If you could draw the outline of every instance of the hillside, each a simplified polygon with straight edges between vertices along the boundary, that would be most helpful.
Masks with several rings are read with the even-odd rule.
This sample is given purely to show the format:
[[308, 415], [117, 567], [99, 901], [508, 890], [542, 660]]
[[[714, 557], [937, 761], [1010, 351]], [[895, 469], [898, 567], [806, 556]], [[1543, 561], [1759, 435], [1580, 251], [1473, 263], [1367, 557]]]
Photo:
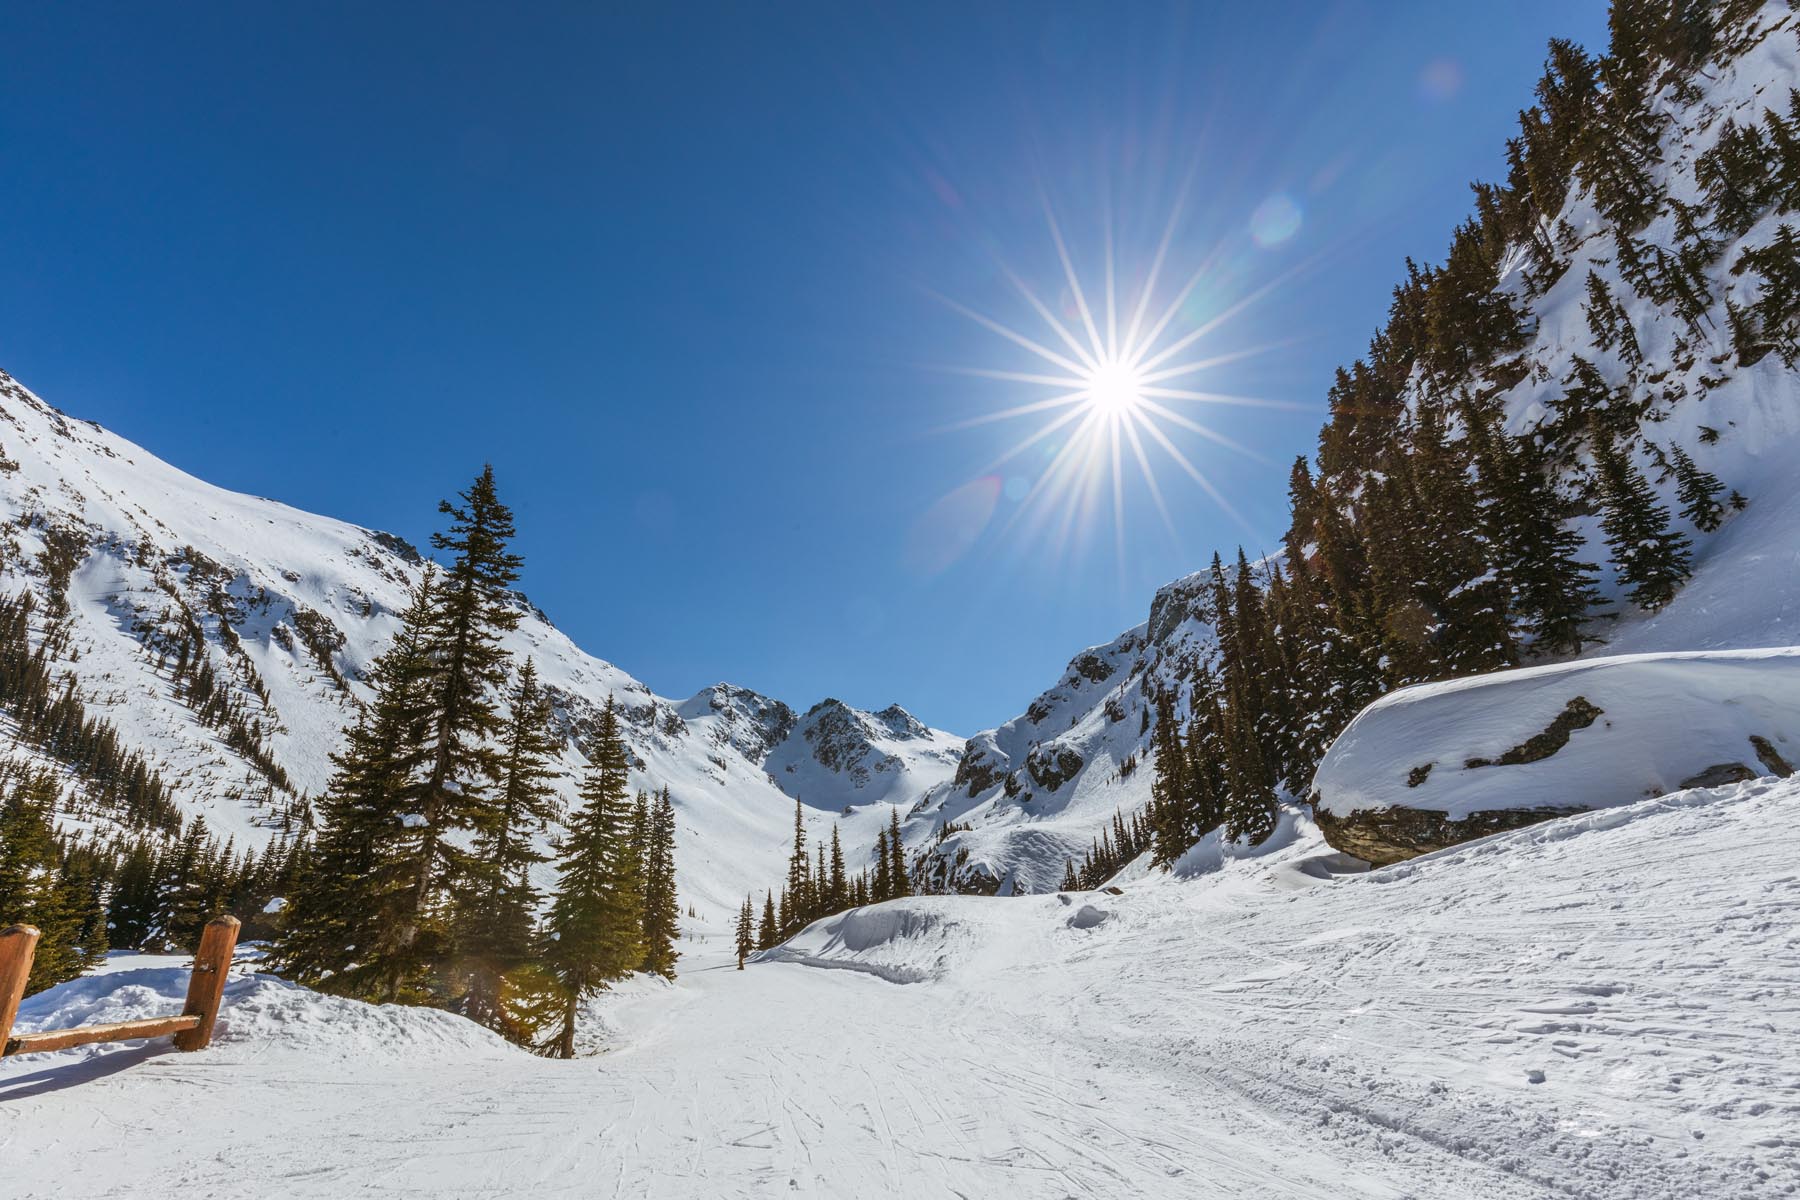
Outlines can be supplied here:
[[[1764, 781], [1678, 795], [1552, 823], [1365, 876], [1342, 876], [1309, 823], [1292, 823], [1258, 855], [1196, 879], [1157, 877], [1109, 894], [1020, 898], [916, 897], [832, 917], [741, 974], [705, 943], [676, 983], [633, 981], [590, 1012], [605, 1055], [561, 1063], [532, 1057], [448, 1014], [324, 998], [265, 976], [233, 980], [214, 1048], [188, 1057], [156, 1045], [92, 1047], [0, 1063], [0, 1123], [10, 1146], [54, 1147], [9, 1163], [9, 1197], [65, 1196], [74, 1169], [86, 1195], [147, 1197], [217, 1195], [337, 1196], [355, 1188], [461, 1195], [767, 1196], [1072, 1195], [1640, 1200], [1647, 1197], [1788, 1195], [1800, 1183], [1791, 1088], [1800, 1029], [1788, 996], [1800, 978], [1790, 923], [1799, 783]], [[123, 958], [120, 973], [67, 983], [25, 1002], [24, 1028], [160, 1012], [176, 1004], [186, 981], [179, 961]]]
[[[1158, 591], [1145, 623], [1081, 655], [1021, 716], [972, 738], [958, 772], [915, 807], [910, 841], [941, 842], [921, 869], [944, 887], [987, 892], [1050, 891], [1113, 821], [1151, 806], [1159, 700], [1220, 774], [1223, 791], [1304, 799], [1323, 749], [1366, 703], [1397, 687], [1580, 655], [1783, 646], [1800, 642], [1800, 500], [1800, 408], [1792, 231], [1800, 205], [1800, 19], [1780, 3], [1728, 6], [1692, 25], [1640, 4], [1615, 9], [1614, 53], [1597, 59], [1556, 43], [1503, 184], [1477, 186], [1477, 210], [1438, 269], [1412, 264], [1368, 356], [1338, 374], [1316, 462], [1295, 464], [1293, 524], [1273, 559], [1183, 578]], [[1605, 526], [1609, 464], [1671, 514], [1668, 534], [1691, 544], [1690, 574], [1660, 606], [1639, 595]], [[1693, 513], [1678, 460], [1684, 456], [1718, 493]], [[1192, 815], [1175, 819], [1169, 842], [1184, 847], [1203, 827]], [[1235, 642], [1220, 626], [1254, 629]]]
[[[366, 690], [360, 675], [386, 645], [425, 562], [418, 551], [395, 537], [213, 487], [99, 427], [64, 415], [0, 372], [0, 596], [31, 595], [30, 646], [45, 653], [55, 692], [72, 679], [88, 716], [108, 723], [160, 778], [183, 820], [203, 815], [212, 833], [244, 849], [304, 828], [306, 803], [324, 788], [345, 722]], [[780, 875], [798, 797], [819, 829], [836, 818], [854, 869], [897, 803], [951, 775], [962, 740], [925, 726], [897, 705], [872, 715], [829, 700], [803, 712], [748, 690], [721, 683], [682, 701], [658, 696], [624, 671], [579, 649], [521, 594], [522, 622], [506, 643], [517, 659], [530, 657], [554, 700], [563, 740], [561, 794], [571, 797], [583, 766], [582, 737], [609, 696], [621, 707], [637, 786], [671, 788], [677, 811], [680, 891], [707, 919], [735, 912], [744, 894]], [[67, 830], [117, 826], [125, 814], [96, 801], [83, 780], [66, 776], [62, 823]], [[15, 744], [9, 752], [23, 762], [59, 761], [39, 746]]]

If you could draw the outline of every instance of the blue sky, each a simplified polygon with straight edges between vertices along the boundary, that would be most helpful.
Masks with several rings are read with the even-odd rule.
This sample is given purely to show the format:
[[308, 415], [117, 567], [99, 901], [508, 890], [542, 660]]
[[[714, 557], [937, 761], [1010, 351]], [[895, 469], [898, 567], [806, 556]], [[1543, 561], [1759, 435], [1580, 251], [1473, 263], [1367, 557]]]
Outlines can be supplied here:
[[[966, 733], [1016, 715], [1074, 653], [1142, 621], [1154, 588], [1237, 546], [1272, 548], [1284, 524], [1286, 463], [1313, 447], [1332, 370], [1366, 345], [1407, 255], [1434, 261], [1469, 208], [1468, 181], [1500, 175], [1503, 147], [1553, 34], [1604, 45], [1604, 3], [1523, 0], [1498, 6], [1430, 3], [545, 5], [10, 5], [0, 17], [0, 365], [65, 410], [103, 423], [206, 479], [425, 542], [437, 503], [491, 459], [520, 521], [526, 592], [583, 646], [675, 697], [726, 679], [805, 705], [830, 694], [868, 708], [898, 701], [931, 723]], [[1053, 214], [1092, 312], [1100, 311], [1107, 231], [1124, 312], [1171, 227], [1153, 315], [1206, 263], [1169, 322], [1164, 343], [1212, 326], [1171, 364], [1214, 360], [1171, 386], [1274, 402], [1282, 408], [1164, 401], [1214, 437], [1162, 420], [1168, 441], [1215, 490], [1215, 499], [1146, 433], [1147, 456], [1170, 517], [1165, 523], [1128, 450], [1115, 513], [1106, 454], [1095, 460], [1093, 501], [1067, 521], [1045, 476], [1072, 424], [997, 466], [994, 460], [1065, 409], [970, 425], [972, 419], [1057, 394], [1046, 387], [947, 369], [1044, 372], [1032, 352], [966, 316], [969, 310], [1061, 351], [1010, 272], [1080, 341], [1080, 312], [1045, 215]]]

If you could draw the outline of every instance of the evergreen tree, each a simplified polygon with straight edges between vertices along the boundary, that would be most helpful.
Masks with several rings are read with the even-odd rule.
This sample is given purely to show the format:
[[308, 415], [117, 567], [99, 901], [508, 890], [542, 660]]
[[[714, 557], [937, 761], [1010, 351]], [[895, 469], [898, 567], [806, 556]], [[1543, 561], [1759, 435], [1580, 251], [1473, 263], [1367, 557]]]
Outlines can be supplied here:
[[800, 926], [809, 907], [809, 882], [810, 860], [807, 853], [803, 811], [800, 800], [795, 800], [793, 845], [789, 860], [782, 929], [784, 933], [791, 933]]
[[546, 936], [542, 948], [542, 963], [561, 987], [564, 1001], [560, 1030], [544, 1048], [555, 1057], [573, 1057], [576, 1018], [581, 1001], [635, 970], [643, 961], [642, 889], [630, 843], [631, 810], [627, 755], [613, 701], [609, 699], [601, 717], [580, 792], [581, 806], [571, 815], [566, 835], [558, 845], [559, 881], [545, 923]]
[[424, 733], [424, 774], [413, 819], [404, 823], [402, 859], [406, 884], [396, 914], [396, 940], [419, 964], [432, 965], [447, 956], [446, 904], [480, 888], [482, 877], [459, 836], [492, 826], [494, 802], [487, 792], [503, 778], [503, 754], [497, 742], [505, 724], [496, 697], [503, 682], [508, 655], [499, 639], [522, 619], [509, 591], [523, 561], [506, 548], [515, 533], [511, 511], [498, 500], [491, 465], [460, 496], [461, 504], [440, 502], [439, 511], [451, 518], [449, 531], [433, 534], [433, 547], [453, 554], [440, 584], [430, 592], [433, 603], [427, 644], [429, 716]]
[[468, 989], [461, 1010], [473, 1020], [513, 1036], [523, 1036], [519, 1025], [501, 1009], [502, 977], [529, 961], [539, 896], [529, 879], [530, 868], [547, 860], [536, 848], [535, 840], [559, 814], [553, 782], [559, 775], [553, 761], [561, 746], [550, 701], [540, 688], [534, 663], [526, 659], [511, 695], [508, 721], [502, 737], [501, 781], [492, 805], [483, 812], [467, 863], [469, 886], [459, 889], [455, 916], [456, 946]]
[[877, 836], [876, 859], [873, 877], [871, 881], [871, 899], [875, 902], [884, 901], [892, 897], [890, 872], [892, 859], [889, 847], [889, 841], [886, 829], [880, 829]]
[[751, 898], [747, 895], [740, 910], [735, 930], [735, 947], [737, 958], [737, 969], [741, 971], [745, 968], [747, 958], [756, 948], [754, 916]]
[[427, 644], [436, 578], [427, 570], [402, 617], [399, 633], [368, 673], [375, 697], [360, 710], [333, 762], [336, 769], [320, 805], [321, 825], [302, 869], [298, 871], [272, 958], [275, 968], [310, 986], [346, 996], [383, 1001], [417, 998], [423, 985], [422, 968], [437, 946], [413, 927], [410, 938], [400, 938], [399, 922], [413, 900], [407, 824], [417, 819], [418, 779], [426, 758], [422, 740], [430, 714]]
[[890, 824], [887, 838], [892, 860], [888, 873], [889, 897], [904, 897], [912, 894], [900, 825], [898, 808], [893, 808], [890, 814]]
[[1680, 445], [1671, 448], [1682, 514], [1701, 532], [1711, 532], [1717, 529], [1724, 517], [1724, 505], [1716, 498], [1725, 489], [1717, 477], [1699, 468], [1690, 455]]
[[1657, 500], [1647, 481], [1624, 453], [1610, 443], [1596, 437], [1595, 454], [1600, 493], [1604, 507], [1602, 526], [1620, 582], [1626, 586], [1629, 599], [1651, 612], [1666, 605], [1689, 574], [1689, 540], [1671, 527], [1669, 513]]
[[1499, 578], [1521, 626], [1538, 650], [1554, 654], [1575, 654], [1588, 641], [1583, 632], [1584, 619], [1600, 598], [1594, 585], [1596, 566], [1578, 558], [1585, 543], [1573, 525], [1578, 506], [1556, 487], [1547, 451], [1530, 439], [1512, 439], [1493, 421], [1468, 407], [1464, 414], [1474, 455], [1488, 538], [1494, 548]]
[[849, 900], [845, 868], [845, 862], [841, 847], [838, 828], [834, 823], [832, 831], [829, 866], [829, 890], [831, 898], [831, 905], [834, 911], [840, 911], [847, 907]]
[[779, 940], [778, 927], [778, 920], [772, 893], [766, 891], [764, 905], [758, 930], [757, 947], [761, 951], [777, 946]]
[[58, 849], [51, 814], [59, 792], [53, 775], [34, 772], [15, 785], [0, 809], [0, 927], [16, 923], [34, 924], [41, 933], [26, 986], [26, 995], [78, 976], [104, 959], [106, 948], [104, 914], [96, 884], [85, 865], [68, 860]]
[[675, 813], [670, 790], [664, 786], [649, 815], [643, 879], [644, 894], [643, 923], [645, 954], [642, 965], [644, 971], [673, 979], [679, 954], [675, 947], [679, 931], [679, 903], [676, 888], [674, 855]]

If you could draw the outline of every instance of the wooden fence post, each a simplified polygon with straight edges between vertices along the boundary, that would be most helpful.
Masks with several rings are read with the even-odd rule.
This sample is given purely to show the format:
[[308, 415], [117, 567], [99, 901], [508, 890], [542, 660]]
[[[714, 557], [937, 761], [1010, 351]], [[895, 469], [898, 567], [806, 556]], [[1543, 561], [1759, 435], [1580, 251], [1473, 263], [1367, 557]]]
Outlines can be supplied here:
[[4, 1054], [31, 969], [36, 945], [41, 933], [36, 927], [16, 923], [0, 931], [0, 1054]]
[[175, 1033], [174, 1042], [179, 1051], [203, 1050], [210, 1042], [240, 926], [239, 920], [231, 916], [221, 916], [206, 924], [195, 958], [183, 1016], [198, 1016], [200, 1022], [195, 1028]]

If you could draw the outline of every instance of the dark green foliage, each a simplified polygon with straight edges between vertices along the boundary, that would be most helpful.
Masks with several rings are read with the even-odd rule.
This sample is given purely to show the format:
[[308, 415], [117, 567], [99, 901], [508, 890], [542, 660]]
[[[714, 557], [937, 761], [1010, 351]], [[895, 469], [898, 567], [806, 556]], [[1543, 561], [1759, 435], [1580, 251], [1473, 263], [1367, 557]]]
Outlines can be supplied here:
[[502, 761], [499, 788], [476, 830], [467, 866], [467, 885], [457, 890], [453, 926], [459, 969], [467, 988], [461, 1007], [468, 1017], [503, 1032], [519, 1029], [501, 1005], [503, 977], [528, 962], [539, 896], [529, 879], [530, 868], [547, 860], [534, 843], [560, 813], [552, 783], [561, 775], [553, 763], [562, 741], [555, 729], [550, 702], [539, 686], [534, 662], [526, 659], [511, 695], [508, 719], [501, 742]]
[[67, 641], [66, 621], [49, 620], [34, 645], [34, 621], [38, 616], [36, 601], [29, 591], [0, 600], [0, 710], [13, 720], [16, 740], [41, 750], [54, 761], [68, 768], [78, 785], [68, 801], [70, 815], [102, 816], [132, 830], [179, 831], [182, 821], [169, 789], [138, 753], [127, 751], [111, 723], [88, 716], [72, 675], [58, 678], [53, 668]]
[[[422, 973], [443, 950], [440, 925], [422, 928], [416, 908], [412, 856], [417, 848], [407, 826], [418, 818], [419, 780], [427, 757], [422, 738], [430, 720], [430, 666], [427, 649], [435, 581], [428, 573], [417, 589], [393, 643], [367, 673], [376, 694], [347, 732], [344, 745], [333, 758], [336, 771], [319, 806], [321, 822], [306, 872], [300, 876], [283, 919], [283, 931], [272, 957], [273, 965], [307, 984], [340, 994], [387, 1001], [418, 997], [423, 991]], [[403, 914], [409, 919], [404, 935], [400, 925]]]
[[1711, 532], [1717, 529], [1724, 517], [1724, 505], [1716, 498], [1725, 489], [1717, 477], [1699, 468], [1692, 458], [1683, 448], [1676, 446], [1671, 450], [1682, 514], [1701, 532]]
[[675, 963], [679, 957], [675, 945], [679, 932], [679, 905], [676, 888], [674, 848], [675, 834], [675, 811], [669, 790], [665, 787], [649, 810], [642, 858], [643, 866], [642, 880], [643, 894], [642, 924], [645, 952], [641, 970], [673, 979]]
[[780, 939], [778, 918], [772, 893], [766, 892], [764, 905], [758, 929], [757, 946], [759, 950], [769, 949], [778, 944]]
[[394, 916], [396, 941], [420, 969], [440, 963], [450, 954], [446, 911], [459, 894], [480, 886], [480, 876], [458, 835], [476, 833], [494, 824], [488, 790], [503, 777], [503, 756], [497, 740], [504, 724], [496, 697], [504, 678], [507, 657], [499, 638], [522, 618], [507, 589], [517, 578], [521, 560], [506, 548], [515, 531], [510, 510], [498, 500], [491, 467], [486, 467], [457, 503], [441, 502], [439, 511], [452, 519], [449, 531], [433, 535], [433, 547], [454, 554], [440, 581], [429, 590], [430, 613], [424, 641], [424, 699], [427, 705], [423, 730], [408, 730], [408, 740], [417, 739], [424, 763], [410, 813], [401, 827], [398, 863], [403, 882]]
[[576, 1016], [581, 1002], [638, 968], [643, 962], [643, 889], [631, 843], [631, 806], [626, 753], [614, 704], [609, 698], [589, 753], [589, 766], [581, 787], [581, 804], [568, 821], [567, 833], [558, 844], [560, 879], [547, 916], [540, 958], [566, 997], [559, 1029], [542, 1048], [555, 1057], [573, 1057]]
[[1747, 306], [1730, 308], [1733, 340], [1740, 362], [1750, 365], [1774, 349], [1788, 368], [1800, 365], [1800, 239], [1791, 225], [1782, 224], [1768, 246], [1745, 251], [1731, 269], [1733, 275], [1755, 274], [1760, 280], [1756, 299]]
[[747, 895], [739, 912], [735, 928], [735, 948], [738, 970], [743, 970], [748, 956], [756, 950], [756, 934], [754, 913], [751, 898]]
[[905, 897], [911, 893], [904, 845], [899, 820], [899, 811], [897, 807], [890, 812], [890, 824], [887, 839], [892, 861], [888, 873], [888, 890], [885, 898]]
[[1689, 572], [1690, 549], [1686, 538], [1671, 527], [1668, 512], [1657, 500], [1644, 476], [1633, 466], [1626, 454], [1610, 443], [1597, 441], [1595, 453], [1599, 490], [1604, 507], [1602, 526], [1621, 583], [1625, 585], [1631, 601], [1652, 612], [1667, 604]]
[[79, 975], [103, 960], [107, 949], [105, 915], [97, 884], [87, 863], [58, 846], [50, 815], [58, 797], [55, 777], [46, 773], [33, 773], [14, 782], [0, 807], [0, 926], [21, 923], [37, 926], [41, 934], [25, 990], [30, 994]]

